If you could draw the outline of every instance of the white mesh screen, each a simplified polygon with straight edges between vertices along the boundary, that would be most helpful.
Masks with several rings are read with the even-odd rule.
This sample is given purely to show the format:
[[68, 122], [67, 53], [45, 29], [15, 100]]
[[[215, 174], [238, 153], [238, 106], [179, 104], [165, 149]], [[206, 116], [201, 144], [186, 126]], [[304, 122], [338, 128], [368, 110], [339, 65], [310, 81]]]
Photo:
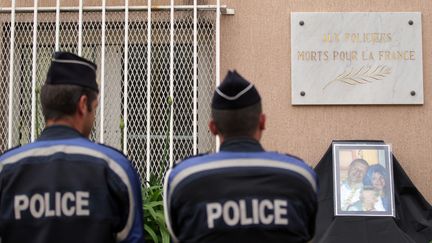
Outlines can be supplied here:
[[[151, 18], [152, 29], [151, 44], [151, 92], [147, 94], [147, 53], [148, 49], [147, 38], [147, 11], [129, 11], [128, 60], [124, 58], [125, 44], [125, 11], [107, 11], [106, 17], [105, 60], [105, 73], [100, 73], [101, 57], [102, 15], [101, 11], [87, 12], [83, 13], [82, 56], [98, 64], [98, 83], [103, 75], [105, 79], [103, 130], [104, 143], [119, 149], [123, 149], [124, 123], [123, 113], [126, 105], [128, 113], [127, 144], [127, 154], [134, 164], [142, 178], [146, 178], [146, 167], [149, 162], [152, 177], [161, 179], [169, 164], [169, 123], [170, 105], [168, 101], [170, 86], [170, 11], [153, 11]], [[193, 155], [193, 12], [190, 10], [175, 10], [174, 53], [174, 100], [173, 104], [174, 114], [174, 161]], [[12, 142], [14, 146], [29, 143], [31, 133], [31, 113], [33, 22], [33, 13], [16, 13], [14, 60], [14, 79], [12, 119]], [[198, 12], [198, 53], [197, 72], [198, 76], [197, 145], [199, 153], [213, 151], [215, 144], [207, 126], [210, 115], [210, 102], [215, 83], [215, 12], [203, 10]], [[38, 12], [36, 94], [36, 134], [39, 135], [44, 126], [39, 94], [55, 48], [55, 12]], [[0, 45], [1, 64], [0, 69], [0, 101], [2, 105], [0, 109], [0, 136], [7, 138], [9, 86], [9, 70], [10, 38], [11, 32], [10, 13], [0, 14], [2, 41]], [[79, 16], [76, 12], [61, 12], [60, 22], [59, 49], [65, 51], [78, 52]], [[98, 107], [96, 123], [91, 135], [91, 140], [100, 141], [101, 111]], [[146, 160], [147, 128], [147, 119], [150, 119], [150, 161]], [[8, 140], [3, 138], [0, 142], [0, 151], [6, 151]], [[124, 94], [124, 76], [127, 71], [128, 92]], [[150, 102], [150, 117], [147, 117], [147, 102]], [[124, 105], [124, 95], [128, 95], [128, 103]], [[128, 70], [123, 69], [128, 61]]]

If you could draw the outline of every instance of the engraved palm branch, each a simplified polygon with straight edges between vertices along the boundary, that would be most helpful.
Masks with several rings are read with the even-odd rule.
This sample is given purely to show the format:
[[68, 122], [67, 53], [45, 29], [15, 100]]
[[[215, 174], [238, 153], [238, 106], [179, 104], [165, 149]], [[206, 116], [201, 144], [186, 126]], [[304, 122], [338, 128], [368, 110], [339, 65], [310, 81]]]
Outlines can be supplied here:
[[391, 74], [391, 68], [385, 65], [380, 65], [375, 68], [369, 65], [366, 65], [361, 67], [361, 68], [357, 70], [354, 68], [349, 71], [345, 71], [334, 79], [327, 83], [323, 88], [323, 90], [327, 88], [330, 84], [336, 82], [341, 82], [350, 85], [367, 84], [375, 81], [382, 80], [390, 74]]

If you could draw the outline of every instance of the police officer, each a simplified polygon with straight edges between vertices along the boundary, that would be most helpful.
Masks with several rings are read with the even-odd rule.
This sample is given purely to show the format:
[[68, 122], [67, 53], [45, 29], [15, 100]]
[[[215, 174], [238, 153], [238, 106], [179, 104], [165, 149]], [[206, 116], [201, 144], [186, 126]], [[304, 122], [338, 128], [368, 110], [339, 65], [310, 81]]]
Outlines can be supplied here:
[[20, 242], [33, 243], [78, 243], [143, 242], [142, 202], [139, 179], [130, 162], [123, 154], [111, 148], [91, 142], [88, 138], [95, 120], [96, 109], [98, 104], [98, 86], [96, 82], [96, 64], [70, 53], [56, 52], [53, 57], [46, 81], [41, 91], [41, 101], [46, 127], [37, 141], [6, 152], [0, 158], [0, 231], [2, 243], [16, 243]]
[[204, 242], [208, 243], [223, 242], [247, 243], [256, 242], [306, 242], [313, 237], [317, 207], [317, 178], [313, 170], [299, 158], [274, 152], [266, 152], [259, 142], [265, 127], [265, 117], [262, 113], [261, 98], [255, 87], [235, 71], [230, 71], [215, 92], [212, 101], [212, 119], [209, 124], [210, 132], [219, 136], [221, 141], [220, 152], [186, 159], [167, 172], [165, 180], [165, 217], [174, 242]]

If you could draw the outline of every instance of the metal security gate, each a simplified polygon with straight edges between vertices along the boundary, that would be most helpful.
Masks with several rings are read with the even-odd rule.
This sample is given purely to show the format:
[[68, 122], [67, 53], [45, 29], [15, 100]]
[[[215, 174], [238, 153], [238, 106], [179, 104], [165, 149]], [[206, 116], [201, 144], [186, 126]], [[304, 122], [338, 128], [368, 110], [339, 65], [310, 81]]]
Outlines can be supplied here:
[[38, 1], [34, 0], [34, 6], [16, 8], [16, 0], [12, 0], [12, 7], [2, 8], [0, 16], [0, 35], [2, 39], [0, 46], [0, 101], [2, 105], [0, 109], [0, 151], [33, 141], [40, 133], [44, 126], [39, 97], [39, 93], [51, 60], [52, 53], [56, 50], [69, 51], [76, 53], [97, 63], [98, 67], [98, 80], [100, 87], [100, 103], [97, 113], [97, 120], [90, 139], [107, 144], [123, 151], [133, 162], [142, 178], [146, 180], [161, 179], [168, 166], [179, 159], [195, 154], [214, 150], [216, 144], [207, 127], [210, 116], [210, 104], [212, 93], [219, 77], [219, 27], [221, 7], [219, 1], [214, 5], [198, 5], [197, 0], [193, 0], [193, 5], [177, 5], [171, 0], [170, 5], [150, 8], [152, 0], [148, 0], [147, 6], [129, 6], [126, 0], [124, 6], [106, 6], [106, 1], [102, 0], [101, 6], [84, 7], [83, 0], [75, 7], [62, 7], [59, 0], [53, 3], [53, 7], [38, 7]]

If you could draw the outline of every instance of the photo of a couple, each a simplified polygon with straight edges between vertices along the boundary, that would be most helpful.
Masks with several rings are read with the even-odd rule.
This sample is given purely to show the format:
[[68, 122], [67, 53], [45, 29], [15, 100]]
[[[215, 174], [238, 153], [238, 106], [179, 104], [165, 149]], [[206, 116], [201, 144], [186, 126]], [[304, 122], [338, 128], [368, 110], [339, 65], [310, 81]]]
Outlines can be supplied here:
[[365, 144], [333, 144], [333, 151], [334, 184], [335, 192], [335, 215], [394, 216], [393, 182], [391, 156], [389, 145]]

